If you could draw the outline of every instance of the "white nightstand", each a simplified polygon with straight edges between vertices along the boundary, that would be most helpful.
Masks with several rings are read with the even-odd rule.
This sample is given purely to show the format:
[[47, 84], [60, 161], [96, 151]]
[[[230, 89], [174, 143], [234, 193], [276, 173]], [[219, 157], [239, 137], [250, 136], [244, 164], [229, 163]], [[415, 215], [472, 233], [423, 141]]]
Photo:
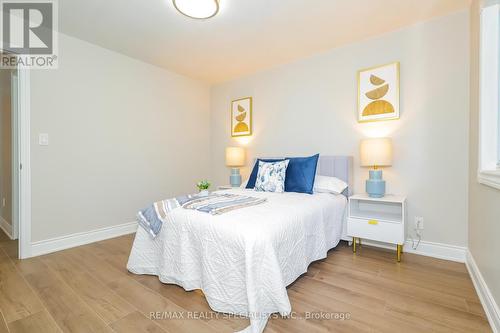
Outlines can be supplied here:
[[[234, 188], [230, 185], [219, 185], [217, 188], [217, 190], [227, 190], [232, 189]], [[235, 188], [237, 188], [236, 186]]]
[[376, 241], [395, 244], [397, 245], [397, 262], [401, 260], [402, 247], [405, 241], [406, 203], [406, 197], [393, 195], [387, 195], [382, 198], [372, 198], [365, 194], [358, 194], [350, 197], [348, 206], [347, 235], [353, 237], [353, 252], [356, 252], [356, 244], [357, 240], [363, 238]]

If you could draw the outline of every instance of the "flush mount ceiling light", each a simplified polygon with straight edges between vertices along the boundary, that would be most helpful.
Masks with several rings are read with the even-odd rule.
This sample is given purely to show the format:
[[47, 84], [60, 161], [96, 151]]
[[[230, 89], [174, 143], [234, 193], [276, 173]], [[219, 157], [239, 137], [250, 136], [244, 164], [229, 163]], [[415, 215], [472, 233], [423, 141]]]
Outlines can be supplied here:
[[176, 9], [182, 14], [188, 17], [196, 19], [206, 19], [210, 18], [214, 16], [218, 13], [219, 9], [219, 0], [173, 0], [173, 4]]

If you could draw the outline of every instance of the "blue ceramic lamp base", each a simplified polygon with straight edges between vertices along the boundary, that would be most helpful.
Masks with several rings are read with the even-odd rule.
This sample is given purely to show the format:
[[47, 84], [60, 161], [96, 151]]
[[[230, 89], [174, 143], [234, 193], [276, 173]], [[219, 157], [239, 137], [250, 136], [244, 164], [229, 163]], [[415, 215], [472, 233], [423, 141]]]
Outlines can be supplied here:
[[384, 197], [385, 193], [385, 180], [382, 179], [382, 170], [370, 170], [369, 173], [369, 178], [366, 182], [366, 191], [370, 197], [376, 198], [380, 198]]
[[240, 170], [237, 168], [232, 168], [231, 171], [230, 179], [230, 183], [232, 187], [239, 187], [241, 184], [241, 179]]

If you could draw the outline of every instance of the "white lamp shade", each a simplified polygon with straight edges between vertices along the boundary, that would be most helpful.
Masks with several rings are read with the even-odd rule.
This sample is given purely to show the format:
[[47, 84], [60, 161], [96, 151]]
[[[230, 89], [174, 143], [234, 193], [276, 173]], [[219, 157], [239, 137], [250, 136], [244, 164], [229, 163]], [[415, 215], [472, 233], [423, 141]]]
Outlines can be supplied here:
[[244, 148], [240, 147], [227, 147], [226, 150], [226, 165], [230, 167], [240, 167], [245, 165], [245, 152]]
[[389, 138], [371, 138], [362, 140], [361, 139], [360, 148], [360, 152], [361, 166], [379, 167], [380, 166], [392, 166], [392, 140]]
[[212, 17], [216, 15], [219, 9], [219, 0], [173, 0], [173, 3], [176, 9], [182, 14], [191, 18], [200, 19], [204, 19]]

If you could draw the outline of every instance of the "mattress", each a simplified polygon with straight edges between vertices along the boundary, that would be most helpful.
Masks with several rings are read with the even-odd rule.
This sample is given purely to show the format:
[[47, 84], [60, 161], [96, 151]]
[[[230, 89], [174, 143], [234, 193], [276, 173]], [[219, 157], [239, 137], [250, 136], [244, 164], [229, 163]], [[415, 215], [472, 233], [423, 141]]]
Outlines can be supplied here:
[[143, 228], [138, 228], [127, 266], [129, 271], [136, 274], [149, 274], [158, 276], [163, 283], [177, 284], [187, 290], [202, 289], [212, 310], [248, 316], [251, 324], [245, 331], [259, 333], [263, 331], [269, 315], [278, 312], [283, 315], [289, 314], [291, 310], [286, 287], [306, 271], [309, 263], [326, 257], [328, 250], [339, 244], [345, 218], [347, 200], [345, 196], [322, 193], [315, 194], [258, 192], [246, 189], [231, 189], [224, 192], [267, 198], [265, 203], [214, 216], [206, 213], [180, 208], [172, 211], [158, 236], [154, 240]]

